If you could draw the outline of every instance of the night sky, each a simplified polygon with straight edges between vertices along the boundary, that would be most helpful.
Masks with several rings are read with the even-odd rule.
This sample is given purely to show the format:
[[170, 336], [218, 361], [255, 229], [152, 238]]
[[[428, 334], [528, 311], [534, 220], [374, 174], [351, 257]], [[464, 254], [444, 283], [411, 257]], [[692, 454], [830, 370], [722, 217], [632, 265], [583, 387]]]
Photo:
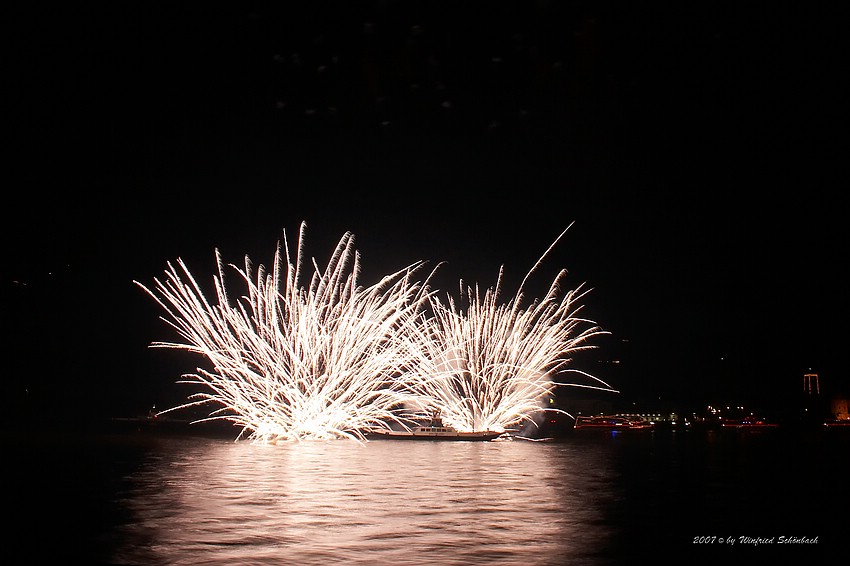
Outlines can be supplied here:
[[576, 361], [632, 398], [688, 406], [728, 399], [764, 405], [802, 387], [802, 373], [812, 368], [830, 388], [846, 387], [848, 225], [840, 177], [845, 171], [848, 51], [841, 44], [840, 14], [830, 6], [785, 8], [769, 2], [641, 2], [615, 7], [604, 3], [544, 1], [530, 2], [98, 2], [51, 6], [22, 3], [11, 10], [11, 49], [6, 51], [6, 175], [3, 212], [4, 395], [14, 414], [26, 417], [51, 414], [130, 415], [179, 403], [192, 391], [174, 382], [203, 361], [184, 354], [147, 348], [152, 341], [172, 338], [157, 305], [132, 282], [152, 283], [175, 258], [183, 258], [200, 281], [212, 281], [217, 248], [229, 263], [269, 263], [284, 232], [294, 239], [301, 221], [307, 221], [306, 250], [322, 266], [344, 232], [353, 232], [362, 256], [364, 285], [420, 259], [440, 265], [436, 284], [455, 295], [459, 279], [490, 288], [504, 265], [506, 298], [562, 230], [571, 227], [528, 285], [529, 296], [541, 296], [560, 268], [569, 270], [566, 285], [591, 287], [582, 313], [610, 332], [593, 353]]

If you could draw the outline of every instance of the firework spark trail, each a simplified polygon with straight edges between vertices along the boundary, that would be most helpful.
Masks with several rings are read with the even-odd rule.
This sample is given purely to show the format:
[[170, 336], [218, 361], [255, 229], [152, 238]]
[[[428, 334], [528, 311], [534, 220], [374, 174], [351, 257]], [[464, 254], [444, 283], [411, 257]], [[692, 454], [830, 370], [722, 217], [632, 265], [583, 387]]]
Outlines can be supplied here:
[[213, 279], [218, 304], [211, 304], [181, 259], [176, 267], [169, 262], [165, 280], [155, 279], [153, 290], [136, 281], [168, 314], [163, 318], [186, 342], [156, 342], [154, 346], [186, 350], [206, 357], [214, 370], [197, 369], [197, 373], [184, 375], [184, 382], [203, 385], [206, 391], [189, 396], [189, 402], [168, 411], [210, 404], [218, 407], [204, 420], [225, 419], [243, 427], [242, 435], [258, 441], [347, 438], [363, 441], [365, 431], [388, 426], [390, 422], [405, 423], [401, 408], [412, 399], [398, 376], [407, 365], [408, 342], [397, 338], [409, 335], [411, 326], [421, 323], [421, 309], [429, 299], [427, 284], [413, 280], [413, 275], [422, 265], [421, 261], [382, 279], [378, 284], [364, 288], [356, 283], [360, 270], [359, 254], [353, 249], [353, 236], [347, 232], [340, 241], [324, 271], [315, 264], [308, 288], [301, 286], [305, 226], [302, 222], [295, 263], [284, 236], [286, 271], [282, 274], [282, 255], [278, 246], [271, 274], [260, 265], [255, 278], [250, 260], [246, 257], [244, 270], [232, 265], [248, 288], [248, 294], [231, 306], [225, 286], [224, 265], [217, 250], [218, 275]]
[[558, 301], [559, 289], [567, 271], [561, 270], [544, 298], [525, 308], [521, 307], [523, 285], [553, 246], [554, 242], [527, 275], [513, 299], [506, 304], [498, 305], [503, 273], [501, 269], [495, 287], [487, 290], [482, 298], [477, 286], [464, 289], [464, 282], [460, 282], [461, 301], [466, 297], [467, 308], [464, 313], [450, 296], [443, 303], [436, 295], [429, 298], [433, 317], [413, 329], [417, 332], [413, 339], [416, 362], [407, 379], [410, 386], [423, 403], [422, 412], [440, 412], [445, 423], [463, 431], [488, 430], [503, 431], [533, 420], [533, 416], [542, 410], [541, 400], [551, 395], [556, 386], [565, 385], [614, 391], [606, 382], [582, 372], [596, 386], [556, 381], [551, 377], [561, 373], [575, 371], [569, 367], [573, 353], [594, 347], [586, 344], [592, 337], [605, 333], [593, 322], [579, 317], [579, 301], [587, 293], [580, 287], [568, 292]]

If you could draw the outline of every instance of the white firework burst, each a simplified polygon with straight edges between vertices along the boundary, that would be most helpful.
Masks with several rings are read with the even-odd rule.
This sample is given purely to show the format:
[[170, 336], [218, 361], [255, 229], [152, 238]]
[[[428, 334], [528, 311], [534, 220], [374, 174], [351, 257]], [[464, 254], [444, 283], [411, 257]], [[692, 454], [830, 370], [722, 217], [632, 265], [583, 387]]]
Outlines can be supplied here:
[[240, 436], [260, 441], [349, 438], [362, 441], [369, 430], [389, 427], [392, 422], [404, 424], [403, 406], [414, 401], [400, 376], [409, 363], [408, 340], [402, 339], [421, 323], [421, 310], [429, 298], [426, 284], [412, 279], [423, 263], [417, 262], [369, 287], [359, 286], [360, 258], [349, 232], [340, 239], [324, 271], [313, 260], [309, 286], [300, 284], [304, 274], [303, 247], [306, 224], [302, 223], [294, 262], [284, 232], [285, 270], [279, 244], [270, 274], [261, 264], [254, 275], [250, 259], [246, 257], [244, 270], [230, 264], [247, 287], [247, 294], [232, 303], [225, 287], [224, 265], [217, 249], [218, 276], [213, 279], [217, 303], [210, 303], [182, 260], [168, 264], [165, 280], [156, 279], [152, 289], [136, 281], [168, 314], [162, 318], [178, 332], [184, 343], [158, 342], [152, 346], [180, 349], [200, 354], [211, 364], [211, 369], [197, 368], [196, 373], [183, 375], [183, 382], [203, 385], [203, 391], [190, 396], [187, 403], [163, 412], [210, 404], [216, 408], [204, 420], [225, 419], [243, 427]]
[[[422, 403], [421, 414], [439, 412], [445, 423], [463, 431], [503, 431], [532, 422], [535, 415], [545, 408], [545, 399], [551, 397], [556, 386], [565, 385], [614, 391], [606, 382], [570, 367], [573, 353], [596, 346], [588, 345], [589, 339], [606, 332], [590, 320], [579, 317], [579, 301], [588, 293], [580, 286], [559, 297], [561, 284], [567, 273], [563, 269], [554, 280], [544, 298], [522, 307], [524, 283], [564, 234], [565, 229], [525, 277], [515, 296], [505, 304], [499, 304], [503, 272], [501, 268], [496, 285], [481, 295], [478, 286], [464, 288], [464, 282], [460, 282], [461, 301], [467, 302], [465, 312], [449, 295], [445, 303], [433, 294], [430, 299], [432, 316], [416, 327], [409, 327], [417, 333], [410, 335], [417, 360], [405, 379]], [[554, 377], [575, 371], [586, 377], [590, 384], [559, 381]]]

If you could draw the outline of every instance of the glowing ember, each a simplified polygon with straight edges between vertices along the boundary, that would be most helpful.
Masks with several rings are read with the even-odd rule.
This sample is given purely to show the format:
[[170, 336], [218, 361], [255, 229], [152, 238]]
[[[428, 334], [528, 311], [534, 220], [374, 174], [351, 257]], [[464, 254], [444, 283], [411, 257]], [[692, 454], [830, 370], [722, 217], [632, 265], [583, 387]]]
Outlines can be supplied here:
[[[577, 301], [586, 294], [579, 288], [557, 299], [565, 271], [561, 271], [543, 299], [522, 308], [524, 280], [512, 301], [498, 305], [502, 276], [481, 296], [477, 287], [461, 288], [461, 299], [468, 303], [464, 313], [450, 296], [443, 302], [430, 292], [427, 283], [413, 280], [423, 263], [417, 262], [369, 287], [359, 286], [360, 259], [349, 232], [342, 237], [324, 271], [313, 261], [309, 285], [304, 287], [303, 241], [306, 225], [302, 223], [294, 262], [284, 233], [284, 257], [278, 247], [271, 274], [261, 264], [255, 275], [248, 257], [243, 270], [231, 265], [246, 285], [249, 293], [232, 302], [225, 288], [224, 264], [217, 250], [218, 276], [213, 278], [217, 304], [210, 303], [182, 260], [168, 264], [165, 281], [156, 280], [152, 289], [136, 281], [168, 314], [163, 318], [185, 340], [181, 343], [156, 342], [154, 346], [181, 349], [203, 355], [213, 367], [182, 376], [185, 382], [205, 386], [185, 403], [168, 411], [210, 404], [216, 407], [205, 420], [225, 419], [243, 427], [241, 436], [260, 441], [349, 438], [362, 442], [370, 431], [389, 428], [393, 422], [406, 428], [414, 419], [440, 412], [444, 423], [461, 431], [503, 431], [531, 421], [558, 384], [612, 390], [602, 381], [587, 375], [598, 386], [557, 382], [553, 377], [568, 371], [572, 353], [591, 347], [586, 341], [602, 332], [594, 323], [578, 317]], [[526, 280], [563, 235], [566, 229], [526, 276]]]

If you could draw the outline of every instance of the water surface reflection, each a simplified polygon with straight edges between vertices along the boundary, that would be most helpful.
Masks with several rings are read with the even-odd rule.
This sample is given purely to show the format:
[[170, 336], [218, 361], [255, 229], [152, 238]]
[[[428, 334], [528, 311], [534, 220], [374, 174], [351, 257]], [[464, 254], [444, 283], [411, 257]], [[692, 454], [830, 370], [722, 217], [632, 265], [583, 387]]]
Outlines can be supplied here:
[[119, 563], [142, 564], [411, 564], [558, 564], [594, 559], [611, 534], [604, 517], [606, 508], [619, 497], [607, 447], [519, 442], [462, 443], [375, 441], [363, 446], [348, 441], [312, 442], [271, 446], [214, 439], [173, 439], [161, 443], [131, 476], [117, 503], [129, 510], [131, 520], [117, 528], [116, 539], [122, 542], [114, 558]]

